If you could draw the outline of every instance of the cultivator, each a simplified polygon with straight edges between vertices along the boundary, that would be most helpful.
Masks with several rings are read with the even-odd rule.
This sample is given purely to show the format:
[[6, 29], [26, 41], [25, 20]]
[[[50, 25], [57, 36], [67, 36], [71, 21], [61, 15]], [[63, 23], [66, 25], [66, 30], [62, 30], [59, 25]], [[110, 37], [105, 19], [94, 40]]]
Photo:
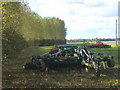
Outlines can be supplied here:
[[85, 67], [87, 71], [91, 68], [95, 69], [96, 75], [100, 75], [100, 73], [99, 73], [102, 69], [106, 69], [110, 67], [114, 67], [115, 63], [113, 60], [113, 56], [111, 56], [99, 53], [93, 52], [90, 51], [84, 48], [79, 48], [76, 46], [62, 46], [54, 50], [51, 50], [51, 51], [41, 55], [36, 56], [32, 56], [31, 59], [32, 61], [31, 62], [27, 62], [25, 65], [25, 69], [34, 69], [45, 70], [46, 68], [50, 69], [48, 68], [56, 68], [73, 67], [78, 67], [80, 70], [81, 72], [81, 68], [84, 66]]

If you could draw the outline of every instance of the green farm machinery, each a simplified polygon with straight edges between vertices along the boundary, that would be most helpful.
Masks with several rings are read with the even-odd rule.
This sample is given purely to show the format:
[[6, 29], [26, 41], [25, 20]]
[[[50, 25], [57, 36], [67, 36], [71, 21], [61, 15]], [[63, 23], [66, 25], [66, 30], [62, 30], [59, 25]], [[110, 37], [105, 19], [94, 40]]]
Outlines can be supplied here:
[[31, 62], [27, 62], [25, 65], [25, 69], [34, 69], [43, 70], [43, 71], [47, 69], [59, 68], [72, 67], [78, 67], [78, 68], [81, 72], [81, 68], [84, 67], [86, 70], [87, 71], [92, 68], [93, 69], [95, 70], [96, 75], [100, 75], [100, 71], [103, 69], [106, 69], [110, 67], [114, 67], [115, 63], [113, 59], [113, 56], [107, 55], [100, 53], [93, 52], [89, 50], [88, 50], [85, 48], [80, 48], [76, 46], [62, 46], [56, 49], [52, 49], [51, 51], [41, 55], [36, 56], [32, 56], [31, 58]]

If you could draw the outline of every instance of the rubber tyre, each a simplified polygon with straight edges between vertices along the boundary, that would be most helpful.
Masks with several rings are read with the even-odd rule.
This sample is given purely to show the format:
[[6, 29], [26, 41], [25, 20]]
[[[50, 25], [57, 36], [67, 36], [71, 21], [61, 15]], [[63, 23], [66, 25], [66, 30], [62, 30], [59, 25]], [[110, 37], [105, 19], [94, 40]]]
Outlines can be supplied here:
[[41, 66], [40, 70], [44, 71], [46, 68], [45, 62], [44, 61], [40, 61]]
[[27, 62], [24, 67], [26, 70], [29, 69], [29, 64]]
[[115, 65], [115, 61], [113, 59], [109, 59], [107, 62], [108, 67], [114, 67]]

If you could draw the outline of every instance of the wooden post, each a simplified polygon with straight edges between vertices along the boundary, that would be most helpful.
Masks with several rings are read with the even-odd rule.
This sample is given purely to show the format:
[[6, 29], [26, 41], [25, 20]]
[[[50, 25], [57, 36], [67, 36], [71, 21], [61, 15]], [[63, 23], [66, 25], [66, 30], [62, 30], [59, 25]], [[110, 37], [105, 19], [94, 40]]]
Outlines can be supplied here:
[[116, 47], [117, 45], [117, 18], [116, 20]]

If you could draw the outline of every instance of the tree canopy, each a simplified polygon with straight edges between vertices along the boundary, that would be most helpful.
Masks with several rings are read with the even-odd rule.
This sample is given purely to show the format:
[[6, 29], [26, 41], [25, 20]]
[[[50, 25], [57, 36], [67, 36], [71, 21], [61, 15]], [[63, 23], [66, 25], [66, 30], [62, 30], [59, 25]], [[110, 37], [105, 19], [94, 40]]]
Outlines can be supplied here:
[[17, 52], [21, 50], [23, 48], [27, 46], [36, 45], [41, 45], [39, 46], [46, 45], [62, 44], [66, 42], [65, 38], [66, 36], [66, 30], [64, 21], [58, 18], [52, 17], [47, 18], [43, 18], [36, 13], [37, 12], [31, 11], [30, 7], [26, 5], [21, 3], [22, 2], [2, 2], [2, 20], [1, 19], [0, 22], [2, 21], [2, 35], [3, 51], [3, 58], [11, 58], [15, 57], [16, 53]]

